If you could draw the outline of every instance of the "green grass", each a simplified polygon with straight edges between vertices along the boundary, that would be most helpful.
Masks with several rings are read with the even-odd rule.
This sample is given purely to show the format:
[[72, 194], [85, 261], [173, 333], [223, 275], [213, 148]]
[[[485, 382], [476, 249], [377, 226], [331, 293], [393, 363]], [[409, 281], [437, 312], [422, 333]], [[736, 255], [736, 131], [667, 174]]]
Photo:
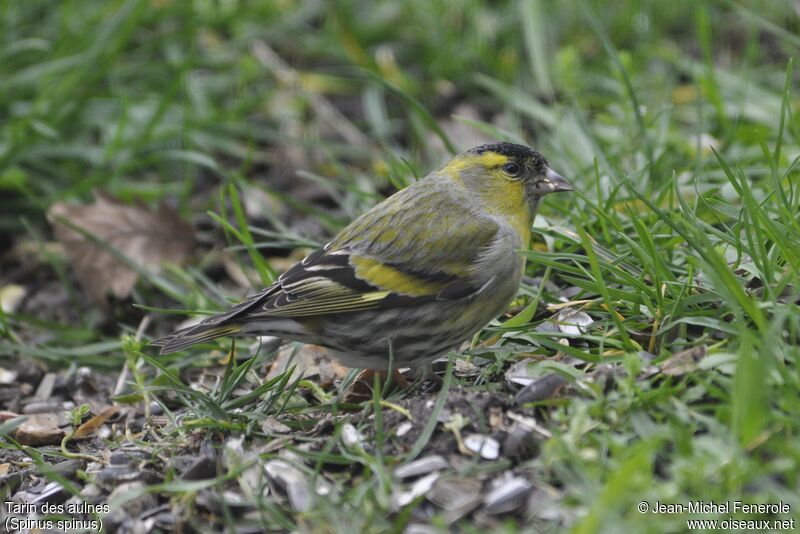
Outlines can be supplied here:
[[[111, 371], [130, 366], [129, 402], [146, 398], [186, 413], [161, 437], [175, 449], [206, 433], [219, 442], [246, 435], [245, 449], [228, 451], [223, 475], [209, 481], [182, 482], [170, 471], [165, 482], [146, 490], [180, 503], [189, 518], [199, 496], [238, 487], [255, 513], [243, 518], [224, 501], [216, 524], [258, 523], [276, 529], [402, 531], [419, 500], [402, 510], [391, 510], [393, 465], [420, 454], [437, 428], [435, 421], [406, 455], [388, 454], [381, 445], [392, 441], [385, 405], [346, 406], [285, 374], [266, 382], [256, 371], [270, 354], [220, 367], [209, 349], [230, 348], [229, 339], [163, 359], [131, 337], [145, 315], [153, 322], [145, 337], [166, 333], [176, 321], [155, 309], [218, 310], [240, 295], [219, 266], [223, 245], [254, 288], [269, 283], [280, 269], [275, 263], [297, 248], [317, 245], [380, 198], [444, 161], [464, 136], [479, 134], [528, 143], [540, 150], [577, 191], [544, 202], [537, 246], [527, 253], [530, 277], [544, 276], [549, 283], [523, 287], [517, 305], [555, 304], [568, 286], [595, 322], [567, 347], [536, 327], [550, 316], [531, 306], [521, 318], [486, 328], [478, 340], [502, 334], [496, 345], [470, 351], [493, 361], [476, 380], [446, 375], [444, 390], [500, 391], [505, 369], [524, 355], [539, 355], [541, 370], [557, 368], [556, 351], [587, 363], [562, 368], [575, 386], [571, 395], [537, 405], [539, 421], [551, 434], [535, 457], [516, 467], [560, 494], [542, 516], [501, 520], [504, 530], [677, 532], [685, 529], [686, 515], [640, 514], [636, 503], [707, 501], [785, 502], [800, 511], [800, 129], [795, 68], [800, 22], [790, 1], [714, 2], [483, 2], [476, 0], [390, 2], [181, 2], [167, 1], [5, 2], [0, 10], [0, 242], [33, 243], [35, 276], [16, 281], [32, 289], [44, 279], [59, 281], [79, 304], [80, 292], [63, 257], [52, 252], [45, 211], [55, 201], [88, 201], [95, 187], [129, 201], [170, 202], [199, 227], [200, 249], [190, 266], [144, 277], [129, 303], [119, 305], [110, 324], [94, 310], [69, 323], [25, 313], [0, 314], [0, 360], [37, 359], [54, 366], [91, 365]], [[331, 435], [305, 437], [308, 447], [290, 446], [308, 479], [324, 478], [332, 488], [308, 513], [293, 513], [286, 500], [262, 493], [266, 481], [259, 467], [278, 453], [257, 453], [258, 446], [275, 440], [260, 425], [277, 417], [300, 433], [331, 414], [337, 417]], [[706, 345], [709, 354], [690, 372], [676, 376], [642, 373], [646, 351], [660, 363], [682, 350]], [[325, 195], [320, 203], [286, 193], [297, 173]], [[188, 376], [209, 368], [221, 378], [212, 391], [195, 391]], [[369, 441], [365, 446], [346, 444], [342, 432], [347, 413]], [[606, 388], [592, 374], [601, 361], [623, 369]], [[481, 118], [450, 116], [464, 103]], [[323, 477], [334, 464], [357, 465]], [[440, 514], [429, 522], [445, 528]]]

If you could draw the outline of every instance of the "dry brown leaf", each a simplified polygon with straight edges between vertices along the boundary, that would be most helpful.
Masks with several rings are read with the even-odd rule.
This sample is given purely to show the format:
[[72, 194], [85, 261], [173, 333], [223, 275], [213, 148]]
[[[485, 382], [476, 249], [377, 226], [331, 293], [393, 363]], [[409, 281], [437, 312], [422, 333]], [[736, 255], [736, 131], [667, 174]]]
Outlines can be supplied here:
[[60, 202], [52, 205], [48, 214], [57, 239], [65, 249], [77, 277], [85, 291], [94, 302], [104, 304], [108, 292], [121, 299], [130, 295], [138, 277], [137, 273], [109, 251], [72, 227], [77, 227], [100, 240], [104, 241], [137, 264], [150, 269], [157, 269], [163, 262], [180, 263], [191, 251], [194, 244], [192, 227], [178, 217], [174, 210], [163, 204], [156, 213], [142, 204], [128, 205], [100, 191], [95, 191], [95, 202], [87, 205], [74, 205]]
[[106, 407], [100, 414], [94, 416], [84, 423], [76, 430], [72, 436], [72, 439], [83, 439], [91, 436], [111, 417], [117, 413], [117, 407], [113, 405]]

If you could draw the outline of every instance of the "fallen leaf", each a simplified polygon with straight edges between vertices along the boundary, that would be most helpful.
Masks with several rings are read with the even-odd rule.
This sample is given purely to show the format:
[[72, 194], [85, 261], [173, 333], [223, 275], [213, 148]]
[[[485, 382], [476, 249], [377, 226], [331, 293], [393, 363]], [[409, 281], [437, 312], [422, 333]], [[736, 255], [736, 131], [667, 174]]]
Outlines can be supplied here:
[[100, 191], [95, 191], [95, 202], [87, 205], [74, 205], [61, 202], [53, 204], [48, 213], [56, 238], [63, 246], [79, 281], [90, 298], [98, 304], [105, 304], [108, 291], [121, 300], [130, 295], [138, 276], [137, 271], [100, 243], [89, 237], [93, 237], [119, 252], [135, 264], [148, 269], [158, 269], [162, 263], [181, 263], [191, 251], [194, 245], [192, 228], [178, 217], [174, 210], [163, 204], [156, 213], [142, 204], [128, 205]]
[[111, 417], [117, 413], [117, 407], [113, 405], [106, 408], [100, 413], [94, 416], [80, 426], [73, 434], [72, 439], [83, 439], [91, 436]]

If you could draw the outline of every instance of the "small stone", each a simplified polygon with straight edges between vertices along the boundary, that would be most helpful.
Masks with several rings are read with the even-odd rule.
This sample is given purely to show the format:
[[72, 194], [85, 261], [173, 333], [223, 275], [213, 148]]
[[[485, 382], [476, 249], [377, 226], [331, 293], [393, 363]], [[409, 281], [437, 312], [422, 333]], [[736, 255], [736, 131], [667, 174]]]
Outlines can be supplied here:
[[20, 444], [32, 446], [53, 445], [60, 444], [65, 435], [65, 431], [58, 426], [59, 420], [59, 415], [52, 413], [40, 413], [28, 415], [28, 420], [23, 423], [16, 429], [15, 438]]

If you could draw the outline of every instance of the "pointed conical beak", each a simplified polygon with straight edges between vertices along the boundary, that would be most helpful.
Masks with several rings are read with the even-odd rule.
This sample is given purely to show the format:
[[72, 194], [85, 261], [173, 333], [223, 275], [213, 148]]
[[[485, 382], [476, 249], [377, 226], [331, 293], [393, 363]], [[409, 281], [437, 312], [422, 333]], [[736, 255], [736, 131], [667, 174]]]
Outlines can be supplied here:
[[548, 167], [544, 175], [536, 184], [536, 188], [542, 194], [546, 194], [554, 192], [572, 191], [573, 187], [568, 183], [566, 179], [553, 170]]

